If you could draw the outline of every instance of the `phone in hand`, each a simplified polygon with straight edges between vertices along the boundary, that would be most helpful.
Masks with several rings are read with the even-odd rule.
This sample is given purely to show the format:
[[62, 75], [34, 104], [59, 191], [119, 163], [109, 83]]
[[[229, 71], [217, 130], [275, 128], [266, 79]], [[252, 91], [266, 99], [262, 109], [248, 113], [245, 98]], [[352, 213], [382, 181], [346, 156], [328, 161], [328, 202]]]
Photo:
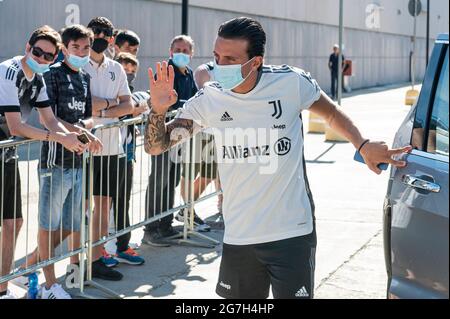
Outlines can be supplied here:
[[[356, 151], [354, 156], [354, 160], [361, 163], [365, 164], [365, 162], [360, 152]], [[387, 170], [389, 165], [386, 163], [381, 163], [377, 165], [378, 168], [382, 170]]]
[[84, 144], [86, 144], [90, 142], [90, 141], [86, 133], [83, 132], [83, 133], [77, 136], [78, 140]]

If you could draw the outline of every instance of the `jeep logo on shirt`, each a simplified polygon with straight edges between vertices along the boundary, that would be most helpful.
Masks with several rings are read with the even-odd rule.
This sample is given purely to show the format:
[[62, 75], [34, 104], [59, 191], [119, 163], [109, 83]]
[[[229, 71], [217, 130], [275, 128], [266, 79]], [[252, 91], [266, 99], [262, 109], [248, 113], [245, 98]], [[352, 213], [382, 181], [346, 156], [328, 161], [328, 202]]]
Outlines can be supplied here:
[[76, 101], [74, 97], [72, 97], [72, 102], [68, 104], [69, 109], [74, 110], [82, 111], [84, 114], [85, 110], [85, 102]]
[[276, 154], [281, 156], [285, 155], [290, 152], [291, 146], [291, 141], [289, 138], [285, 137], [283, 137], [276, 142], [274, 146], [274, 150]]

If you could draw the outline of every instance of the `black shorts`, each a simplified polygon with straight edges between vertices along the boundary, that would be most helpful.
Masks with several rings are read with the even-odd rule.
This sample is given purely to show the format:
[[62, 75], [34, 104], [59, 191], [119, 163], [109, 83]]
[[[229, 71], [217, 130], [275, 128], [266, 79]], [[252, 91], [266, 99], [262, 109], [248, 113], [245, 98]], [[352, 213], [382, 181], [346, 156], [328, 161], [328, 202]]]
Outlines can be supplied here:
[[3, 164], [1, 160], [0, 163], [0, 226], [2, 223], [2, 219], [21, 219], [22, 217], [21, 187], [18, 165], [16, 167], [16, 163], [14, 160]]
[[313, 298], [314, 292], [315, 253], [316, 245], [316, 234], [314, 230], [311, 234], [303, 236], [267, 243], [251, 245], [229, 245], [224, 243], [218, 283], [216, 289], [216, 293], [223, 298], [238, 299], [263, 299], [268, 297], [270, 285], [272, 288], [273, 297], [284, 299]]
[[126, 155], [113, 155], [109, 156], [93, 156], [93, 196], [103, 196], [116, 198], [117, 191], [121, 189], [121, 185], [123, 185], [125, 176], [125, 172], [124, 168], [126, 163]]

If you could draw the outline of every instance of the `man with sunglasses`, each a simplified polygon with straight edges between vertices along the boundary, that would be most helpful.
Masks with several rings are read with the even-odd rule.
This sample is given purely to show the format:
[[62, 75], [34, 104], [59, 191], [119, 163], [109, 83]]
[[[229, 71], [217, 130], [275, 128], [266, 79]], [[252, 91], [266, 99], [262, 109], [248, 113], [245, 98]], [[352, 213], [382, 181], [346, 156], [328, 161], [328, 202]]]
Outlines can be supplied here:
[[[12, 136], [20, 136], [43, 141], [57, 142], [63, 145], [66, 149], [79, 153], [83, 152], [87, 146], [79, 141], [75, 132], [71, 133], [62, 123], [57, 120], [50, 106], [42, 73], [48, 70], [49, 66], [55, 59], [59, 49], [61, 38], [55, 30], [48, 26], [42, 26], [34, 31], [26, 45], [25, 56], [18, 56], [0, 63], [0, 140], [8, 139]], [[0, 179], [5, 182], [0, 184], [0, 205], [1, 242], [2, 262], [0, 275], [7, 275], [10, 271], [15, 247], [11, 244], [16, 242], [18, 234], [22, 224], [20, 178], [17, 162], [16, 149], [10, 149], [0, 148]], [[47, 130], [33, 127], [26, 123], [33, 106], [38, 109], [41, 121]], [[0, 298], [15, 298], [7, 289], [7, 283], [2, 283], [0, 287]]]
[[[87, 27], [93, 31], [94, 39], [90, 54], [90, 59], [83, 70], [91, 76], [90, 87], [92, 95], [92, 113], [95, 125], [113, 123], [118, 121], [121, 116], [132, 114], [134, 109], [125, 71], [119, 63], [107, 57], [104, 53], [114, 40], [113, 34], [114, 26], [106, 17], [96, 17], [90, 21]], [[95, 135], [103, 142], [103, 149], [101, 153], [95, 154], [93, 162], [93, 178], [94, 182], [93, 189], [94, 202], [93, 231], [93, 242], [98, 241], [102, 237], [108, 235], [109, 215], [112, 206], [117, 208], [117, 186], [124, 184], [124, 170], [119, 168], [126, 166], [126, 155], [123, 148], [123, 137], [118, 127], [96, 130]], [[110, 268], [117, 265], [118, 261], [108, 255], [102, 245], [93, 248], [93, 258], [92, 271], [93, 277], [115, 281], [122, 279], [122, 274]]]

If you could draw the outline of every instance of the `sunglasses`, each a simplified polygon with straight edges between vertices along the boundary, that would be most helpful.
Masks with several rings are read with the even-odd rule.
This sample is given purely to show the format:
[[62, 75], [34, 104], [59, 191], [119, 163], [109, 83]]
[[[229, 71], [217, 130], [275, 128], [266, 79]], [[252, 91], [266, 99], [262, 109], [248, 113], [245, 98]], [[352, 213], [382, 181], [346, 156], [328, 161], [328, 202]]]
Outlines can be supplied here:
[[105, 36], [110, 37], [113, 35], [113, 30], [111, 28], [101, 27], [92, 27], [91, 29], [95, 35], [99, 35], [99, 34], [103, 33]]
[[37, 57], [41, 57], [43, 56], [46, 61], [51, 62], [54, 60], [55, 56], [55, 54], [53, 53], [46, 52], [40, 48], [38, 47], [32, 47], [31, 53], [35, 56]]

